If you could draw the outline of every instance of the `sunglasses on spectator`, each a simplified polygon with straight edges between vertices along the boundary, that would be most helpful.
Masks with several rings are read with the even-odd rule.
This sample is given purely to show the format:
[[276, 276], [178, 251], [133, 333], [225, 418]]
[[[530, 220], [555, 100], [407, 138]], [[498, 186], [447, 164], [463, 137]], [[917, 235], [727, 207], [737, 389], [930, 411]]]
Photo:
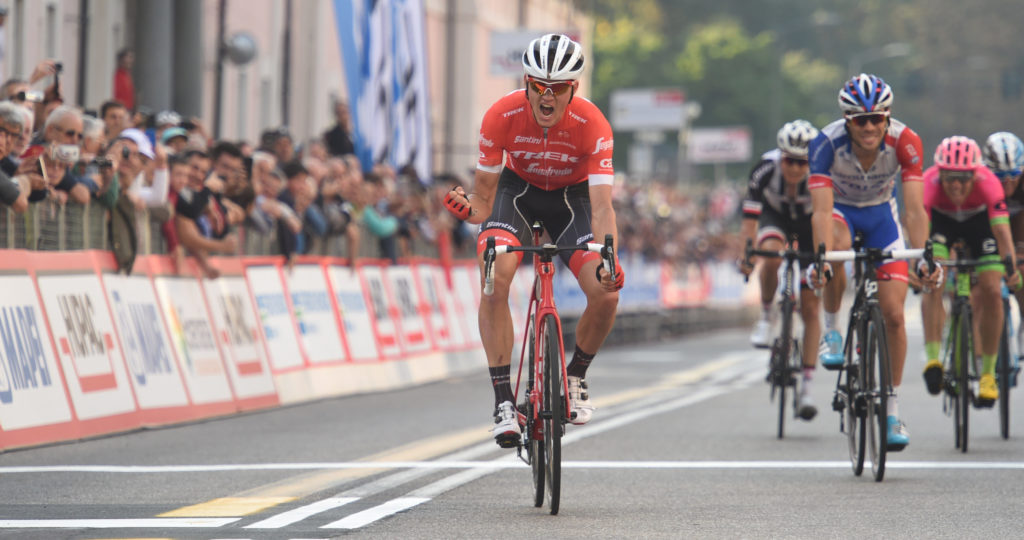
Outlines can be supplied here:
[[994, 171], [994, 173], [1001, 182], [1005, 182], [1016, 178], [1021, 175], [1022, 171], [1021, 169], [1011, 169], [1013, 170], [999, 171]]
[[864, 127], [869, 122], [874, 125], [879, 125], [885, 122], [889, 115], [885, 113], [867, 113], [869, 114], [850, 115], [846, 118], [860, 127]]
[[573, 88], [573, 81], [545, 82], [533, 78], [528, 76], [527, 80], [529, 87], [532, 87], [534, 91], [540, 95], [544, 95], [549, 89], [554, 96], [559, 96], [563, 95]]
[[807, 166], [810, 162], [806, 159], [797, 158], [786, 156], [782, 158], [783, 163], [790, 166]]
[[9, 130], [4, 127], [0, 126], [0, 133], [4, 134], [12, 138], [18, 138], [22, 136], [22, 132], [19, 130]]
[[945, 183], [954, 182], [965, 184], [969, 182], [973, 179], [975, 174], [974, 171], [954, 171], [940, 170], [940, 181]]
[[61, 131], [62, 134], [68, 137], [72, 137], [76, 140], [80, 140], [84, 134], [82, 132], [73, 130], [74, 129], [69, 129]]

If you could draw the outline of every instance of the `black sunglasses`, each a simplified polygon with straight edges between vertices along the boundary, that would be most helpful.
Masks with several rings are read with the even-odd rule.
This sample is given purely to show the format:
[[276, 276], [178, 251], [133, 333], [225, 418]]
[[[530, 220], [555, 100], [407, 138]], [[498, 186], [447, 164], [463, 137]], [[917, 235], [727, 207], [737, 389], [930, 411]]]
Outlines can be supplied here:
[[886, 121], [887, 117], [886, 114], [877, 113], [875, 114], [865, 114], [847, 117], [848, 119], [860, 127], [864, 127], [869, 122], [876, 126]]
[[783, 162], [787, 165], [794, 166], [805, 166], [810, 162], [806, 159], [796, 158], [786, 156], [782, 158]]

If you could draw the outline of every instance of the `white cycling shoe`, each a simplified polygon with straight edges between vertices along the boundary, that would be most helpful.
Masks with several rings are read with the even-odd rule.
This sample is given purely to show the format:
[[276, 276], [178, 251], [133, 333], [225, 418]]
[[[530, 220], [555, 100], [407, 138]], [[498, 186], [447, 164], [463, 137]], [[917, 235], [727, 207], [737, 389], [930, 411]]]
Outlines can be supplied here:
[[505, 401], [497, 406], [494, 417], [495, 425], [492, 431], [496, 443], [503, 448], [511, 448], [517, 446], [520, 441], [522, 432], [518, 420], [518, 415], [514, 406], [511, 401]]
[[770, 344], [772, 325], [771, 321], [763, 317], [762, 316], [755, 324], [750, 336], [750, 341], [753, 346], [757, 348], [769, 348], [771, 344]]
[[583, 425], [590, 421], [593, 413], [594, 409], [589, 400], [587, 384], [583, 378], [574, 376], [568, 376], [567, 379], [569, 391], [570, 407], [570, 420], [573, 425]]

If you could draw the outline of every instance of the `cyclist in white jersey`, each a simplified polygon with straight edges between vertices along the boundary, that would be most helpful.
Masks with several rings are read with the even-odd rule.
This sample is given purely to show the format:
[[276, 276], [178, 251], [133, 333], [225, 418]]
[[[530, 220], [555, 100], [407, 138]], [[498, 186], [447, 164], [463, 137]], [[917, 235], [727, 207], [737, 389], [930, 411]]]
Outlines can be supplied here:
[[[994, 133], [987, 138], [982, 154], [985, 165], [995, 174], [1002, 184], [1010, 220], [1011, 233], [1018, 253], [1024, 248], [1024, 184], [1021, 180], [1024, 169], [1024, 142], [1013, 133], [1003, 131]], [[1024, 287], [1015, 291], [1021, 322], [1017, 332], [1017, 354], [1024, 354]]]
[[[854, 233], [862, 233], [865, 248], [897, 249], [906, 248], [897, 213], [897, 202], [893, 193], [896, 181], [901, 181], [908, 233], [912, 247], [923, 247], [928, 233], [928, 221], [923, 204], [922, 167], [923, 155], [920, 137], [906, 125], [890, 116], [893, 99], [892, 89], [879, 77], [862, 73], [847, 81], [840, 90], [838, 100], [844, 117], [825, 126], [810, 146], [810, 187], [813, 208], [812, 223], [815, 246], [823, 242], [828, 250], [846, 250], [851, 248]], [[887, 261], [878, 266], [878, 296], [886, 328], [894, 394], [888, 401], [888, 450], [901, 451], [909, 442], [909, 434], [899, 416], [897, 395], [902, 379], [907, 343], [904, 321], [904, 306], [908, 285], [907, 261]], [[837, 320], [847, 279], [841, 264], [833, 268], [827, 264], [824, 274], [834, 276], [828, 283], [814, 281], [814, 286], [824, 286], [825, 332], [822, 342], [821, 363], [825, 368], [836, 369], [842, 365], [842, 340]], [[932, 284], [941, 279], [941, 267], [926, 277]], [[814, 276], [813, 264], [808, 276]]]

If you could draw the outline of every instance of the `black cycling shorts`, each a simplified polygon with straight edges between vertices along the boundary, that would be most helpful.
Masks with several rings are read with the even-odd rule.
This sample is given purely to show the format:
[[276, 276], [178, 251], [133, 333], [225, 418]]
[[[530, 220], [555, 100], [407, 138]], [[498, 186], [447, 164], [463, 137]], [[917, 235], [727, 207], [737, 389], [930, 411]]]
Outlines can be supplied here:
[[998, 255], [998, 248], [991, 227], [987, 212], [981, 212], [961, 222], [933, 210], [931, 220], [931, 238], [933, 243], [942, 245], [949, 249], [957, 240], [962, 240], [967, 251], [969, 257], [976, 258], [991, 255]]
[[795, 220], [780, 213], [765, 204], [758, 220], [757, 245], [760, 246], [761, 242], [768, 238], [777, 238], [785, 244], [792, 235], [796, 235], [799, 252], [814, 253], [811, 221], [810, 217]]
[[[492, 214], [482, 223], [477, 248], [478, 256], [485, 248], [487, 238], [493, 236], [498, 244], [523, 245], [532, 245], [532, 224], [538, 220], [556, 245], [573, 246], [593, 241], [591, 222], [592, 215], [589, 194], [589, 185], [586, 181], [550, 191], [539, 188], [528, 183], [508, 168], [504, 168], [500, 175], [492, 207]], [[562, 260], [573, 273], [578, 276], [580, 267], [588, 260], [601, 258], [598, 253], [579, 251], [559, 253]]]

